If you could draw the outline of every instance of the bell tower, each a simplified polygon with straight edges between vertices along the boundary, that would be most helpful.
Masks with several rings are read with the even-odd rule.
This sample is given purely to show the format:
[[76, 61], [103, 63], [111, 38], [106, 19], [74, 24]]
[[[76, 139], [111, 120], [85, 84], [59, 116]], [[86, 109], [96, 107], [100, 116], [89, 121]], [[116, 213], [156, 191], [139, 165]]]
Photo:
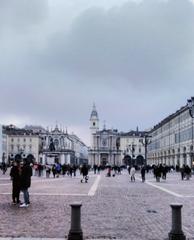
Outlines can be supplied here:
[[90, 127], [91, 141], [91, 145], [92, 149], [94, 147], [94, 143], [93, 138], [94, 140], [93, 134], [95, 134], [99, 129], [99, 120], [98, 115], [95, 104], [93, 104], [93, 108], [90, 116]]

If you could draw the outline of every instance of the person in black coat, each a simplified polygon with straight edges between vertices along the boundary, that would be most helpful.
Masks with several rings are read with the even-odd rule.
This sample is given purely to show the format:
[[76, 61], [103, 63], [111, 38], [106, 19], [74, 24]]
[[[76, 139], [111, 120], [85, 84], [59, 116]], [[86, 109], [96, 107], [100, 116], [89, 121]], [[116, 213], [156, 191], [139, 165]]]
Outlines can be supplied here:
[[88, 168], [85, 163], [82, 168], [82, 171], [83, 179], [81, 179], [81, 182], [83, 182], [84, 178], [86, 183], [87, 183], [88, 179]]
[[20, 194], [20, 175], [21, 171], [20, 166], [20, 162], [18, 162], [14, 161], [13, 165], [10, 172], [10, 176], [12, 181], [12, 196], [13, 204], [19, 204], [20, 202], [19, 198]]
[[29, 163], [30, 162], [24, 161], [23, 166], [21, 172], [21, 191], [23, 192], [24, 198], [24, 203], [19, 207], [28, 207], [30, 203], [29, 198], [29, 194], [28, 189], [31, 185], [32, 168], [31, 167]]
[[143, 165], [141, 169], [141, 172], [142, 182], [145, 182], [145, 175], [146, 169], [144, 165]]

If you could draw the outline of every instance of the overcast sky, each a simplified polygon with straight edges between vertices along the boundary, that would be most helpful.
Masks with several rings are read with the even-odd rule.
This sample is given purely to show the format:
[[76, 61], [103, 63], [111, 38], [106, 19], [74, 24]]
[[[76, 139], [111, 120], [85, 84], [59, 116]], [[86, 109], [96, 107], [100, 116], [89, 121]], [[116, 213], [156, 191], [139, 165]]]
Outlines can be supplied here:
[[134, 130], [138, 124], [140, 131], [151, 127], [182, 106], [186, 104], [187, 99], [194, 95], [194, 4], [188, 0], [144, 0], [140, 1], [120, 0], [37, 0], [30, 1], [21, 0], [0, 0], [0, 122], [4, 124], [12, 123], [21, 126], [28, 124], [34, 124], [53, 127], [57, 121], [60, 126], [68, 127], [69, 132], [74, 132], [89, 145], [89, 119], [93, 103], [95, 101], [102, 127], [104, 119], [108, 129], [113, 127], [123, 131]]

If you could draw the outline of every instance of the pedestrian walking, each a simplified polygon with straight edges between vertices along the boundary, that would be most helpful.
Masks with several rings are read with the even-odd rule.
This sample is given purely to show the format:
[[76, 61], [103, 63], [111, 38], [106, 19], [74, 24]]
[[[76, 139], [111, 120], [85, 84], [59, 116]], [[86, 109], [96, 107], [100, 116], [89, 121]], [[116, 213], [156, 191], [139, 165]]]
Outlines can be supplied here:
[[134, 165], [130, 170], [131, 182], [133, 182], [134, 181], [135, 183], [135, 173], [136, 171]]
[[56, 168], [57, 178], [58, 178], [61, 172], [61, 167], [60, 163], [58, 163], [56, 164]]
[[50, 173], [51, 171], [50, 166], [46, 165], [46, 178], [49, 178], [50, 177]]
[[52, 169], [53, 176], [55, 179], [56, 172], [56, 168], [55, 164], [53, 164]]
[[74, 163], [73, 168], [73, 173], [74, 177], [76, 177], [76, 173], [77, 167]]
[[111, 173], [112, 169], [110, 165], [108, 168], [107, 176], [106, 174], [107, 177], [111, 177]]
[[181, 179], [184, 180], [185, 176], [185, 166], [184, 163], [180, 169], [181, 175]]
[[95, 163], [93, 166], [94, 173], [95, 175], [98, 167]]
[[13, 164], [12, 169], [11, 167], [10, 175], [12, 182], [12, 198], [13, 204], [19, 204], [20, 202], [20, 177], [21, 171], [20, 164], [19, 160], [18, 162], [14, 161]]
[[82, 167], [81, 171], [83, 176], [82, 180], [81, 178], [81, 182], [82, 184], [84, 180], [86, 184], [88, 180], [88, 168], [85, 163]]
[[7, 166], [5, 162], [2, 162], [2, 168], [1, 166], [2, 170], [4, 176], [7, 170]]
[[32, 169], [28, 161], [26, 159], [23, 163], [23, 165], [21, 169], [21, 190], [23, 193], [24, 199], [24, 203], [20, 205], [21, 209], [23, 207], [28, 207], [30, 203], [28, 188], [29, 189], [31, 185], [31, 183]]
[[38, 176], [41, 177], [42, 175], [43, 168], [41, 164], [38, 164]]
[[98, 174], [100, 174], [101, 168], [101, 166], [99, 164], [97, 167]]
[[63, 164], [62, 167], [62, 175], [65, 176], [67, 171], [67, 168], [66, 164]]
[[121, 168], [122, 167], [118, 166], [118, 174], [121, 175]]
[[191, 175], [191, 169], [187, 164], [185, 167], [186, 180], [189, 180]]
[[131, 166], [128, 166], [127, 171], [128, 169], [128, 174], [130, 175]]
[[142, 182], [145, 182], [145, 175], [146, 169], [144, 165], [143, 165], [141, 169], [141, 172]]
[[154, 170], [155, 172], [156, 182], [160, 182], [161, 174], [163, 170], [163, 168], [161, 164], [157, 166], [156, 166]]
[[168, 167], [164, 164], [162, 168], [162, 179], [166, 180], [166, 176], [168, 171]]

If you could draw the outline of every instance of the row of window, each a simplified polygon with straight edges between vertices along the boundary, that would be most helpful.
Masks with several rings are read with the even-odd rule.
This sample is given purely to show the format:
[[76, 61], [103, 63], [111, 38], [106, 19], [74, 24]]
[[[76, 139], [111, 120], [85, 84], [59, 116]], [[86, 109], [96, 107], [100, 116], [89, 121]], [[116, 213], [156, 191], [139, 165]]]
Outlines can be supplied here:
[[190, 129], [187, 129], [179, 133], [176, 133], [175, 136], [175, 143], [180, 143], [185, 141], [192, 140], [193, 136], [192, 128], [188, 128]]
[[177, 116], [173, 119], [171, 120], [167, 123], [162, 126], [158, 129], [152, 133], [152, 136], [155, 136], [169, 129], [174, 126], [183, 122], [186, 120], [191, 119], [189, 112], [190, 111], [187, 111]]
[[192, 127], [189, 128], [184, 130], [179, 133], [177, 133], [173, 135], [169, 136], [169, 138], [162, 139], [162, 138], [156, 141], [154, 141], [149, 145], [148, 149], [149, 151], [156, 150], [162, 147], [162, 146], [166, 146], [170, 144], [176, 144], [191, 140], [194, 138], [194, 131], [192, 131]]
[[[127, 147], [126, 151], [127, 153], [132, 151], [130, 150], [132, 149], [128, 149]], [[140, 147], [138, 150], [139, 150], [139, 153], [143, 152], [142, 151]], [[136, 152], [136, 150], [134, 146], [133, 152]]]
[[[17, 138], [17, 142], [20, 142], [20, 139], [22, 138]], [[11, 138], [11, 142], [14, 142], [14, 138]], [[26, 138], [23, 138], [23, 142], [26, 142]], [[30, 137], [29, 141], [32, 142], [32, 139]]]
[[[18, 151], [25, 151], [27, 147], [26, 145], [20, 146], [21, 145], [16, 145], [18, 146], [15, 146], [16, 147]], [[12, 152], [14, 150], [14, 146], [13, 144], [10, 145]], [[30, 145], [29, 144], [28, 148], [31, 152], [32, 149], [32, 146]]]

